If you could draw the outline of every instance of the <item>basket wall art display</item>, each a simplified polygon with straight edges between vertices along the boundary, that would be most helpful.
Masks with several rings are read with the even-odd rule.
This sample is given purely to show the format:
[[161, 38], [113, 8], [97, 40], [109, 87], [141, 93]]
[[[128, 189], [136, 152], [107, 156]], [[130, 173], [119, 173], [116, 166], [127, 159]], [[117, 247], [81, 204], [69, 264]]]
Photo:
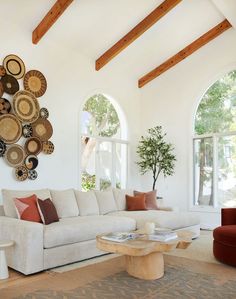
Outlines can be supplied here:
[[[10, 54], [5, 57], [0, 68], [0, 154], [9, 166], [13, 167], [13, 171], [15, 178], [19, 181], [23, 181], [27, 179], [34, 180], [39, 176], [36, 169], [39, 164], [39, 154], [43, 153], [47, 155], [52, 154], [54, 150], [54, 145], [50, 139], [53, 133], [53, 128], [48, 118], [50, 113], [46, 107], [40, 107], [40, 101], [37, 99], [45, 94], [47, 87], [47, 82], [45, 77], [39, 70], [27, 70], [24, 63], [21, 58], [14, 54]], [[20, 90], [20, 86], [24, 86], [24, 90]], [[22, 84], [19, 84], [19, 80], [22, 80]]]

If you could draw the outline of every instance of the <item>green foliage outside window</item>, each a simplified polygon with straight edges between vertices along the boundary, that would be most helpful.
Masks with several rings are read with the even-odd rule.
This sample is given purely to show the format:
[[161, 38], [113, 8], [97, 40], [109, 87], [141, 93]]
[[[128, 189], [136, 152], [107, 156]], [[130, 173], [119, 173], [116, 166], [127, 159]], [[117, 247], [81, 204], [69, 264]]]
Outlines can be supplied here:
[[[90, 175], [87, 173], [83, 173], [82, 176], [82, 190], [84, 191], [95, 190], [96, 188], [96, 176], [94, 175]], [[104, 190], [108, 189], [111, 185], [111, 182], [109, 180], [101, 179], [100, 182], [100, 190]], [[118, 188], [120, 189], [121, 187], [119, 182], [116, 183], [116, 188]]]
[[89, 112], [92, 116], [93, 118], [88, 127], [90, 135], [100, 136], [105, 137], [111, 137], [115, 135], [120, 127], [120, 124], [118, 116], [116, 111], [111, 103], [104, 95], [100, 94], [96, 94], [88, 99], [85, 104], [83, 110]]
[[95, 175], [89, 175], [89, 174], [85, 172], [83, 173], [82, 174], [82, 190], [84, 191], [95, 190], [96, 184], [96, 179]]
[[198, 135], [210, 133], [221, 133], [227, 131], [232, 131], [236, 130], [236, 71], [232, 71], [221, 79], [215, 82], [208, 90], [203, 97], [198, 107], [195, 120], [195, 133]]

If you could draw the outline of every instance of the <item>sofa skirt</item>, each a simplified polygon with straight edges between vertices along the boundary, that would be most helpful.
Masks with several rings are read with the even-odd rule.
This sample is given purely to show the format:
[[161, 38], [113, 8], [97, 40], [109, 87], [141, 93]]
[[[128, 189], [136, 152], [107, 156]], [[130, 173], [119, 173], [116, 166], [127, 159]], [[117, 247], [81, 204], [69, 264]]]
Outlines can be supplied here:
[[44, 249], [44, 270], [76, 262], [80, 261], [105, 254], [105, 252], [100, 250], [96, 248], [96, 239], [62, 246], [46, 249]]

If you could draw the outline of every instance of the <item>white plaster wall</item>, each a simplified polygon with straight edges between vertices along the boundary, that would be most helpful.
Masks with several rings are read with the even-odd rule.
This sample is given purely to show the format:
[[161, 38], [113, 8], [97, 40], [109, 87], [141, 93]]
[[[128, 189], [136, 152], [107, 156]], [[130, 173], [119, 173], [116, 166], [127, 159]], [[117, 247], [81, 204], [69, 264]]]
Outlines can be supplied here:
[[127, 121], [128, 129], [128, 139], [130, 142], [130, 156], [129, 179], [128, 186], [135, 186], [139, 187], [139, 180], [134, 162], [135, 158], [135, 148], [140, 129], [139, 122], [140, 92], [136, 86], [136, 82], [132, 82], [129, 78], [119, 72], [115, 72], [111, 73], [109, 68], [105, 69], [101, 72], [96, 72], [94, 66], [95, 60], [81, 55], [77, 49], [71, 49], [65, 44], [54, 44], [47, 39], [41, 41], [37, 46], [32, 44], [31, 39], [31, 31], [25, 31], [13, 24], [9, 24], [1, 32], [1, 40], [3, 41], [0, 46], [0, 62], [7, 55], [13, 53], [22, 58], [26, 66], [26, 70], [35, 69], [39, 69], [45, 76], [49, 87], [43, 97], [39, 99], [41, 107], [47, 107], [50, 114], [49, 119], [53, 125], [54, 133], [51, 139], [55, 145], [55, 152], [51, 155], [39, 154], [38, 178], [34, 181], [27, 180], [23, 182], [16, 181], [13, 174], [13, 168], [9, 167], [1, 157], [0, 162], [0, 189], [4, 188], [15, 189], [25, 189], [50, 188], [61, 189], [74, 187], [78, 188], [79, 176], [79, 121], [80, 110], [86, 98], [96, 92], [103, 92], [115, 99], [123, 111]]
[[235, 29], [236, 27], [236, 1], [234, 0], [212, 0], [212, 1], [215, 5], [218, 10], [225, 16]]
[[[193, 126], [194, 116], [199, 102], [202, 96], [210, 85], [227, 72], [236, 68], [236, 30], [232, 28], [199, 50], [183, 61], [154, 80], [143, 88], [141, 97], [142, 113], [142, 132], [145, 133], [148, 128], [158, 125], [163, 125], [163, 130], [167, 132], [167, 140], [174, 144], [177, 161], [174, 176], [165, 179], [159, 178], [157, 185], [158, 194], [164, 197], [164, 202], [169, 205], [177, 206], [182, 210], [189, 210], [190, 203], [193, 199], [192, 190], [192, 148]], [[219, 224], [220, 218], [219, 213], [199, 213], [203, 226], [207, 227]], [[142, 177], [142, 183], [143, 189], [150, 190], [152, 181], [151, 176], [147, 175]]]

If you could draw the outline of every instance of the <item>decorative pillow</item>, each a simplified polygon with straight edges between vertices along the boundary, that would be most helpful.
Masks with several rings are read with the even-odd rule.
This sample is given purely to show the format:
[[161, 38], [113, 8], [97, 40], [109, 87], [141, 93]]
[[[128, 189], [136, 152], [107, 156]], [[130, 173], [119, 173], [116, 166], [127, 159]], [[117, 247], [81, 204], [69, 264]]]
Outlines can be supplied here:
[[83, 192], [81, 191], [75, 190], [75, 194], [76, 198], [80, 213], [80, 216], [86, 216], [95, 215], [99, 215], [99, 209], [96, 197], [94, 191]]
[[142, 194], [137, 196], [132, 196], [126, 195], [126, 200], [127, 210], [130, 211], [142, 210], [146, 210], [145, 200], [145, 196], [146, 195]]
[[51, 197], [49, 189], [31, 190], [18, 190], [2, 189], [3, 203], [5, 216], [13, 218], [18, 218], [16, 211], [14, 202], [14, 198], [23, 198], [31, 196], [33, 194], [34, 194], [39, 198], [44, 199], [49, 198]]
[[143, 194], [145, 195], [145, 199], [146, 209], [149, 210], [157, 210], [158, 208], [156, 198], [156, 190], [155, 190], [148, 192], [144, 192], [134, 191], [134, 196], [138, 196]]
[[104, 214], [108, 214], [106, 213], [117, 211], [117, 207], [115, 201], [112, 190], [108, 191], [95, 191], [95, 193], [98, 203], [99, 209], [99, 213], [103, 215]]
[[126, 194], [132, 196], [133, 194], [133, 190], [129, 189], [123, 189], [113, 188], [113, 193], [116, 204], [117, 207], [119, 211], [126, 210]]
[[30, 196], [25, 198], [15, 198], [14, 201], [16, 209], [17, 214], [19, 219], [28, 221], [37, 222], [41, 223], [42, 222], [37, 205], [37, 196], [34, 194]]
[[79, 210], [74, 192], [74, 190], [73, 189], [70, 189], [66, 190], [50, 190], [52, 198], [52, 202], [54, 203], [59, 218], [74, 217], [79, 215]]
[[49, 198], [44, 200], [42, 200], [38, 198], [37, 200], [37, 204], [40, 215], [42, 220], [45, 225], [47, 225], [54, 222], [58, 222], [59, 220], [57, 212], [55, 207], [53, 203]]

